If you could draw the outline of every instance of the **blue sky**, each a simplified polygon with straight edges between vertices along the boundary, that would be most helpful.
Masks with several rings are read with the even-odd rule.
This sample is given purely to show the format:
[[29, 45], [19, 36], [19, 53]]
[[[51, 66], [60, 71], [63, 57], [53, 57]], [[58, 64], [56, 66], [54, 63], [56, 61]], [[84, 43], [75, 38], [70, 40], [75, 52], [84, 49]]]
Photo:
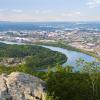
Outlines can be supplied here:
[[0, 21], [30, 21], [34, 22], [41, 21], [100, 21], [100, 0], [0, 0]]

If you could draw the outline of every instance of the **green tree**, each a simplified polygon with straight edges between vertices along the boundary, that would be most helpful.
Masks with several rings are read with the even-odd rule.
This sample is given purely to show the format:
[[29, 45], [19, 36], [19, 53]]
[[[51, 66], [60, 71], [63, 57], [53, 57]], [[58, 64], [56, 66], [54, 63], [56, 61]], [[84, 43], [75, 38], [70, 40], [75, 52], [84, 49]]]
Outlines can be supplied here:
[[88, 73], [91, 81], [92, 89], [92, 100], [96, 100], [97, 96], [96, 98], [97, 95], [96, 95], [98, 92], [98, 87], [97, 89], [98, 86], [97, 85], [98, 81], [99, 77], [98, 79], [98, 74], [100, 71], [100, 64], [97, 62], [86, 62], [86, 61], [82, 59], [78, 59], [80, 60], [77, 60], [77, 64], [79, 68], [81, 65], [81, 69], [80, 67], [81, 71], [80, 69], [81, 73]]
[[71, 65], [67, 65], [65, 68], [67, 73], [72, 73], [73, 71], [73, 67]]

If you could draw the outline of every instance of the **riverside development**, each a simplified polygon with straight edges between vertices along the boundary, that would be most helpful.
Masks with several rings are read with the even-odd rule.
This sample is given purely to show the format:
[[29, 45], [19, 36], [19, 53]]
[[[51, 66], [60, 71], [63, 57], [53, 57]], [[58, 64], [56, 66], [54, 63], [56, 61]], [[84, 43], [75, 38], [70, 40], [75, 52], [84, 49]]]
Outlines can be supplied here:
[[[70, 46], [95, 54], [98, 59], [100, 56], [100, 28], [97, 26], [100, 26], [100, 23], [82, 23], [77, 23], [79, 22], [73, 23], [40, 23], [27, 23], [26, 27], [24, 24], [26, 23], [11, 23], [7, 22], [9, 23], [0, 24], [0, 27], [2, 27], [2, 30], [0, 32], [0, 39], [1, 41], [5, 41], [21, 43], [39, 43], [37, 42], [47, 43], [47, 42], [49, 43], [61, 41], [62, 42], [69, 45]], [[6, 28], [1, 26], [5, 25], [6, 27]]]

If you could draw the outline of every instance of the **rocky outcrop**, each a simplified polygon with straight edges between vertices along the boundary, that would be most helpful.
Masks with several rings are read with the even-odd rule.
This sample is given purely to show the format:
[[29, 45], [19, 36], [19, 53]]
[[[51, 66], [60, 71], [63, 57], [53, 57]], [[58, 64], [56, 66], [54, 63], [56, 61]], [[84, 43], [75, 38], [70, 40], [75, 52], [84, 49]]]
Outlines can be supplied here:
[[36, 77], [26, 74], [18, 72], [14, 72], [9, 75], [4, 74], [0, 75], [0, 100], [46, 100], [45, 84], [42, 80]]

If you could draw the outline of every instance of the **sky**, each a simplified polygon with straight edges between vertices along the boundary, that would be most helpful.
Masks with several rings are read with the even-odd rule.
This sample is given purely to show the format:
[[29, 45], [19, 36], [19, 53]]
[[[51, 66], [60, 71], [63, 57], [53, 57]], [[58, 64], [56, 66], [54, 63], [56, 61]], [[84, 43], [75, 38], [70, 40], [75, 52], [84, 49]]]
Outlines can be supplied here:
[[37, 22], [57, 21], [100, 21], [100, 0], [0, 0], [0, 21], [9, 21], [26, 22]]

